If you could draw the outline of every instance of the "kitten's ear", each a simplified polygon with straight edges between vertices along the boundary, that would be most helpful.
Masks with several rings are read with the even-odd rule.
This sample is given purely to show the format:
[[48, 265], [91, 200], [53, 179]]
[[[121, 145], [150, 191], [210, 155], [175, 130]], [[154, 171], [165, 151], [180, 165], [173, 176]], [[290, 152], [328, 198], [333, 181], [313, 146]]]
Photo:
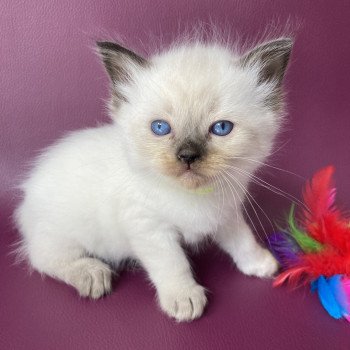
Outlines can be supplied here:
[[276, 82], [278, 87], [281, 83], [287, 67], [293, 43], [292, 39], [288, 38], [281, 38], [276, 40], [268, 42], [258, 46], [247, 53], [240, 59], [240, 64], [244, 67], [258, 65], [260, 66], [259, 83], [260, 83], [272, 80]]
[[96, 44], [100, 55], [107, 71], [113, 83], [121, 82], [131, 80], [133, 70], [144, 67], [148, 66], [148, 61], [135, 53], [123, 47], [118, 44], [111, 42], [97, 42]]

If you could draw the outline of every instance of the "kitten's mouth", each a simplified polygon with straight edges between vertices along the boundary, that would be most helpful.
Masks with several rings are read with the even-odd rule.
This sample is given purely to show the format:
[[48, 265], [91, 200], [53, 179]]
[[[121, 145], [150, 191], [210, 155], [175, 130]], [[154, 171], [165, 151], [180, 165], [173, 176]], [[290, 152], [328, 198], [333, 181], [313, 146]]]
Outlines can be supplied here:
[[200, 174], [198, 172], [191, 168], [187, 168], [183, 173], [182, 176], [189, 176], [193, 177], [194, 176], [200, 176]]
[[197, 167], [194, 165], [190, 163], [186, 163], [188, 164], [185, 164], [181, 167], [182, 175], [191, 176], [196, 176], [194, 175], [200, 176], [200, 174]]
[[194, 163], [190, 164], [170, 161], [163, 169], [164, 174], [171, 177], [183, 187], [189, 189], [197, 189], [200, 187], [206, 186], [210, 181], [211, 177], [212, 179], [211, 173], [205, 164]]

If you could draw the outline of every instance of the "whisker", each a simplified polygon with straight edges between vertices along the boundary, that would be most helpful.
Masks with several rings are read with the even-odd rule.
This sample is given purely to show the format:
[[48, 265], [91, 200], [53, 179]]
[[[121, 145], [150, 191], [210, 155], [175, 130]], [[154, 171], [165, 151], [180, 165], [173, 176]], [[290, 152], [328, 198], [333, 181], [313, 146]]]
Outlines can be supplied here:
[[237, 167], [231, 166], [227, 166], [227, 168], [233, 169], [239, 173], [249, 177], [251, 181], [269, 190], [274, 193], [294, 202], [309, 211], [309, 209], [304, 203], [294, 196], [271, 184], [265, 181], [257, 176]]
[[221, 220], [221, 219], [224, 207], [225, 202], [225, 198], [224, 187], [222, 183], [220, 178], [218, 178], [220, 187], [221, 188], [222, 198], [222, 202], [221, 209], [219, 213], [219, 217], [218, 224]]
[[[217, 175], [212, 175], [214, 176], [210, 176], [209, 178], [212, 183], [212, 185], [215, 189], [217, 186]], [[217, 235], [218, 227], [219, 223], [217, 221], [215, 229], [212, 233], [212, 234], [215, 238], [216, 233]], [[207, 210], [206, 208], [206, 213], [208, 217], [211, 216], [209, 215], [211, 211], [210, 212], [210, 208], [208, 208]]]
[[239, 181], [239, 180], [235, 178], [232, 174], [226, 172], [226, 173], [230, 178], [236, 182], [238, 186], [242, 189], [243, 193], [245, 194], [248, 201], [254, 212], [255, 216], [256, 216], [261, 227], [268, 241], [268, 236], [262, 223], [259, 216], [256, 211], [254, 206], [251, 201], [250, 198], [252, 198], [255, 203], [257, 203], [256, 202], [249, 193], [243, 186]]
[[269, 222], [269, 223], [274, 231], [274, 226], [271, 221], [270, 219], [262, 208], [259, 204], [249, 192], [248, 189], [244, 188], [243, 184], [237, 179], [233, 177], [233, 175], [227, 172], [225, 172], [227, 176], [231, 177], [237, 184], [242, 190], [247, 197], [247, 199], [249, 202], [256, 216], [263, 231], [268, 242], [269, 242], [269, 239], [265, 229], [260, 219], [260, 218], [253, 205], [249, 198], [250, 197], [251, 199], [258, 207], [262, 212]]
[[255, 225], [248, 211], [245, 206], [243, 201], [239, 195], [237, 190], [236, 189], [233, 185], [226, 177], [222, 172], [221, 174], [223, 178], [226, 182], [231, 190], [231, 187], [235, 192], [250, 222], [254, 230], [261, 241], [263, 241], [257, 230]]
[[[230, 192], [231, 192], [235, 207], [236, 217], [238, 223], [239, 218], [238, 215], [238, 213], [240, 209], [239, 209], [236, 201], [236, 197], [233, 192], [231, 186], [229, 186]], [[228, 180], [224, 179], [226, 182], [227, 184], [227, 181]], [[223, 174], [220, 171], [221, 175]]]
[[[274, 226], [272, 222], [269, 217], [263, 209], [251, 194], [247, 188], [244, 188], [243, 184], [237, 179], [236, 180], [237, 182], [245, 193], [250, 196], [250, 197], [255, 203], [259, 208], [267, 219], [273, 230], [274, 230]], [[228, 177], [229, 176], [233, 174], [227, 173]]]
[[303, 176], [300, 175], [285, 169], [280, 168], [275, 166], [270, 165], [270, 164], [253, 159], [245, 157], [235, 156], [234, 155], [233, 159], [240, 159], [248, 161], [257, 163], [261, 165], [263, 165], [270, 168], [283, 172], [293, 175], [303, 180], [303, 181], [307, 181], [306, 180]]
[[273, 152], [271, 153], [270, 153], [269, 157], [277, 153], [282, 149], [288, 144], [290, 143], [291, 139], [290, 139], [285, 142]]
[[231, 188], [230, 187], [231, 192], [235, 207], [236, 215], [237, 222], [239, 220], [238, 213], [238, 211], [241, 209], [239, 209], [236, 201], [236, 197], [233, 193]]

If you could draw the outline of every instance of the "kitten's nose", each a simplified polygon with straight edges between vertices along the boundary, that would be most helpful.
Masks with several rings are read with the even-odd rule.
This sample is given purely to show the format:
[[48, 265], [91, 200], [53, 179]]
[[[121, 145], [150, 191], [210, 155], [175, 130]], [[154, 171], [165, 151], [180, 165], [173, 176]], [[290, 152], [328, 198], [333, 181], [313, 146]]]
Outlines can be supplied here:
[[187, 149], [180, 151], [178, 154], [178, 159], [184, 163], [188, 164], [189, 165], [193, 163], [198, 159], [200, 158], [200, 155], [192, 150], [185, 150]]

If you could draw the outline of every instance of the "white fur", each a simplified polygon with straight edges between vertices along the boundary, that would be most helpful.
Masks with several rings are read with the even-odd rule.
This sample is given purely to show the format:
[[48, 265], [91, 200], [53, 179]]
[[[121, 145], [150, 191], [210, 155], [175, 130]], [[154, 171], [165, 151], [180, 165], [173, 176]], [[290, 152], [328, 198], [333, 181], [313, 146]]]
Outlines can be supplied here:
[[[237, 64], [238, 58], [229, 49], [216, 45], [205, 45], [197, 43], [173, 48], [152, 58], [152, 68], [131, 67], [134, 82], [119, 84], [116, 88], [125, 95], [130, 103], [123, 103], [118, 110], [112, 108], [113, 124], [71, 133], [43, 152], [27, 180], [22, 185], [24, 198], [16, 212], [16, 221], [23, 238], [23, 247], [32, 266], [38, 271], [61, 280], [75, 287], [81, 295], [97, 298], [111, 290], [111, 269], [105, 262], [117, 263], [126, 258], [137, 259], [147, 271], [156, 288], [161, 308], [168, 314], [180, 321], [191, 320], [201, 315], [206, 303], [205, 290], [195, 282], [181, 243], [196, 244], [210, 234], [232, 258], [242, 272], [261, 277], [271, 276], [276, 270], [277, 264], [270, 254], [256, 242], [241, 213], [241, 201], [244, 197], [243, 189], [233, 182], [229, 185], [219, 174], [207, 185], [215, 188], [212, 193], [200, 194], [171, 177], [162, 173], [162, 161], [157, 153], [158, 149], [168, 150], [170, 139], [157, 137], [150, 131], [150, 122], [155, 119], [171, 120], [174, 135], [190, 134], [195, 129], [205, 130], [217, 119], [231, 120], [236, 124], [232, 134], [222, 138], [212, 136], [211, 147], [231, 153], [230, 163], [249, 173], [255, 172], [258, 163], [268, 155], [280, 123], [280, 118], [263, 103], [265, 99], [274, 87], [272, 83], [258, 84], [258, 67], [242, 68]], [[235, 176], [246, 189], [249, 177], [236, 172]], [[247, 157], [258, 162], [246, 161], [237, 157]]]

